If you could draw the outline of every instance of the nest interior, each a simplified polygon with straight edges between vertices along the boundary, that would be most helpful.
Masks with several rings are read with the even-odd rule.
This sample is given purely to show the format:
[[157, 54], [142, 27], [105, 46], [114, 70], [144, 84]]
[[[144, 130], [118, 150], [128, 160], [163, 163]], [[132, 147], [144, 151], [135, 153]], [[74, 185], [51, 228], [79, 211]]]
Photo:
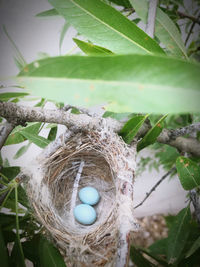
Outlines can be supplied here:
[[[27, 189], [30, 200], [37, 216], [40, 221], [50, 233], [54, 241], [59, 248], [65, 259], [67, 266], [103, 266], [110, 265], [115, 256], [117, 244], [117, 227], [116, 223], [117, 219], [116, 192], [112, 162], [110, 155], [113, 152], [104, 151], [102, 144], [98, 142], [91, 141], [91, 138], [81, 133], [71, 137], [61, 146], [50, 154], [43, 164], [41, 177], [39, 180], [39, 168], [37, 178], [32, 177]], [[97, 214], [97, 219], [94, 224], [87, 226], [81, 224], [76, 221], [73, 215], [73, 208], [77, 205], [81, 203], [78, 197], [78, 191], [84, 186], [93, 186], [99, 191], [100, 197], [100, 202], [94, 206]], [[39, 162], [43, 161], [40, 157]]]

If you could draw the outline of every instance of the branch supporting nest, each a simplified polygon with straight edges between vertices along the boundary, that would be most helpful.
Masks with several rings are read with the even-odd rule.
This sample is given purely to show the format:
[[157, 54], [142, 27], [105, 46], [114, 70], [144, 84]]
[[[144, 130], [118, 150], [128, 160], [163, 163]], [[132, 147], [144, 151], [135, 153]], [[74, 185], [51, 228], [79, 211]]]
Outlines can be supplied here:
[[[64, 125], [69, 128], [73, 128], [73, 131], [85, 131], [97, 129], [101, 129], [103, 124], [107, 125], [111, 131], [119, 132], [124, 124], [111, 118], [106, 118], [92, 117], [85, 114], [72, 114], [63, 110], [51, 110], [33, 107], [18, 106], [17, 104], [9, 102], [0, 102], [0, 116], [3, 117], [9, 121], [16, 120], [19, 124], [23, 122], [40, 122], [55, 123]], [[182, 152], [187, 152], [195, 156], [200, 156], [200, 143], [197, 139], [193, 138], [185, 138], [181, 135], [186, 135], [194, 132], [198, 132], [200, 128], [200, 123], [196, 123], [179, 129], [171, 130], [163, 129], [160, 135], [157, 139], [157, 142], [170, 145], [176, 148]], [[150, 128], [148, 124], [144, 123], [137, 135], [137, 139], [146, 134]], [[6, 140], [6, 138], [3, 139]]]

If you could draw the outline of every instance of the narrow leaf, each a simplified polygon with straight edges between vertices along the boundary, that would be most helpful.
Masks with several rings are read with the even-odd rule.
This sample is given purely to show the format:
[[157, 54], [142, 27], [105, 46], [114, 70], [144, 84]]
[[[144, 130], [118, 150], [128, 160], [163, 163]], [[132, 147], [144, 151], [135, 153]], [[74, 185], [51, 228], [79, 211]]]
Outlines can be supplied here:
[[[183, 56], [187, 57], [186, 50], [179, 31], [178, 30], [176, 26], [166, 13], [165, 13], [159, 8], [157, 8], [156, 16], [155, 29], [155, 34], [171, 53], [177, 56]], [[130, 2], [136, 11], [138, 15], [143, 21], [145, 23], [147, 22], [148, 10], [148, 1], [146, 0], [130, 0]]]
[[138, 266], [146, 267], [150, 267], [153, 266], [152, 263], [147, 260], [140, 251], [133, 246], [131, 246], [130, 251], [130, 257], [133, 262], [134, 263]]
[[163, 123], [164, 119], [168, 116], [166, 115], [164, 115], [147, 133], [138, 144], [137, 147], [137, 151], [139, 151], [145, 147], [147, 147], [149, 145], [153, 144], [156, 140], [157, 138], [160, 134], [163, 128]]
[[119, 134], [120, 134], [126, 143], [130, 144], [140, 128], [148, 116], [149, 115], [143, 116], [144, 115], [139, 115], [134, 117], [127, 122], [125, 124], [121, 130]]
[[28, 93], [14, 92], [10, 92], [8, 93], [0, 93], [0, 101], [7, 101], [11, 99], [12, 98], [19, 97], [23, 97], [29, 95]]
[[4, 241], [3, 234], [0, 226], [0, 252], [1, 266], [4, 267], [9, 267], [9, 262], [8, 251], [6, 245]]
[[38, 135], [23, 131], [20, 133], [27, 139], [31, 142], [42, 148], [45, 148], [50, 142], [49, 140], [41, 136], [38, 136]]
[[197, 239], [192, 246], [188, 252], [187, 251], [186, 258], [188, 258], [189, 257], [197, 251], [200, 247], [200, 235], [198, 239], [197, 237]]
[[62, 28], [60, 36], [59, 45], [59, 50], [61, 54], [61, 49], [63, 41], [67, 31], [69, 28], [70, 24], [67, 22], [65, 22]]
[[83, 41], [75, 38], [73, 38], [74, 41], [77, 45], [85, 54], [90, 55], [97, 55], [101, 54], [99, 55], [114, 54], [111, 51], [105, 48], [89, 43]]
[[132, 113], [118, 113], [107, 111], [103, 114], [104, 119], [105, 118], [109, 117], [114, 119], [117, 120], [121, 121], [122, 120], [126, 120], [132, 118], [134, 114]]
[[169, 264], [173, 264], [178, 261], [180, 257], [188, 238], [190, 229], [190, 222], [191, 218], [190, 207], [188, 206], [180, 211], [176, 217], [176, 219], [171, 228], [168, 235], [167, 254], [167, 260]]
[[16, 159], [17, 159], [26, 153], [31, 144], [32, 143], [28, 143], [27, 145], [21, 147], [16, 153], [13, 158]]
[[15, 52], [16, 56], [18, 60], [19, 61], [21, 62], [19, 63], [25, 67], [27, 63], [26, 62], [26, 61], [21, 53], [19, 49], [9, 34], [7, 30], [5, 25], [3, 25], [3, 30], [5, 34], [9, 40], [12, 45]]
[[144, 54], [149, 53], [159, 53], [164, 54], [163, 50], [157, 43], [138, 27], [127, 18], [118, 11], [109, 5], [100, 0], [70, 0], [66, 1], [60, 0], [49, 0], [50, 4], [73, 26], [75, 27], [78, 32], [86, 37], [91, 41], [112, 51], [115, 53], [125, 54], [134, 53], [140, 53]]
[[41, 266], [46, 267], [53, 267], [57, 266], [62, 267], [66, 267], [65, 263], [64, 262], [63, 258], [60, 253], [59, 250], [54, 247], [50, 242], [43, 238], [40, 240], [39, 247], [39, 254], [41, 265]]
[[196, 113], [200, 111], [199, 98], [200, 100], [200, 76], [199, 74], [200, 68], [199, 64], [189, 62], [169, 57], [165, 57], [145, 55], [125, 55], [99, 56], [76, 56], [78, 55], [49, 58], [37, 61], [27, 66], [27, 70], [20, 73], [18, 81], [20, 84], [31, 90], [34, 95], [54, 100], [58, 102], [66, 102], [72, 105], [79, 106], [92, 106], [108, 102], [107, 108], [109, 111], [120, 112], [148, 113], [152, 112], [161, 114], [170, 113], [192, 112]]
[[49, 9], [51, 10], [47, 10], [37, 14], [36, 17], [42, 17], [55, 16], [59, 16], [59, 14], [56, 9]]
[[181, 156], [177, 158], [176, 162], [176, 166], [179, 178], [182, 185], [185, 190], [190, 190], [200, 185], [200, 166], [195, 162], [185, 157]]
[[126, 8], [131, 8], [131, 4], [130, 4], [129, 0], [112, 0], [109, 2], [112, 2], [120, 6], [124, 6]]
[[57, 126], [52, 128], [51, 128], [49, 133], [48, 136], [48, 140], [51, 141], [55, 140], [57, 133]]
[[5, 145], [9, 145], [16, 144], [20, 143], [26, 140], [26, 138], [20, 133], [23, 131], [32, 133], [37, 134], [41, 125], [40, 121], [39, 123], [35, 123], [29, 123], [27, 127], [18, 126], [14, 128], [14, 129], [11, 133], [6, 141]]

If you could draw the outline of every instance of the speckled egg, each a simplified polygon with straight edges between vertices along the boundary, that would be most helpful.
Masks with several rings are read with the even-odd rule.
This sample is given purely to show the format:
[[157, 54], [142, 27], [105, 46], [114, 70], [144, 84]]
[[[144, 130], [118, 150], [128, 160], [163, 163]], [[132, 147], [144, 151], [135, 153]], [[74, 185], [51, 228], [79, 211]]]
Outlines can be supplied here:
[[74, 216], [77, 221], [82, 224], [86, 225], [90, 225], [94, 223], [96, 219], [96, 212], [94, 208], [89, 205], [85, 204], [79, 204], [81, 205], [77, 205], [74, 209]]
[[100, 199], [100, 196], [98, 192], [94, 187], [88, 186], [83, 188], [79, 191], [79, 197], [82, 203], [83, 202], [84, 204], [93, 205], [94, 205], [98, 203]]

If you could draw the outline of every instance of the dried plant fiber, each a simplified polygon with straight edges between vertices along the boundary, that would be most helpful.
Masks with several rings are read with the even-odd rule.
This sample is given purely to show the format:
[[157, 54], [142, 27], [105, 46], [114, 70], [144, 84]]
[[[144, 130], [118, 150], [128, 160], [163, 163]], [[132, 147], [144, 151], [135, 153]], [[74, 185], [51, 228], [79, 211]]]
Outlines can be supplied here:
[[[104, 126], [100, 131], [95, 130], [93, 131], [75, 133], [68, 131], [53, 142], [34, 160], [29, 168], [24, 168], [23, 173], [29, 178], [26, 186], [28, 196], [36, 217], [40, 223], [44, 226], [47, 232], [61, 252], [64, 257], [67, 266], [117, 266], [115, 262], [120, 262], [121, 252], [118, 252], [119, 246], [124, 247], [118, 243], [123, 241], [124, 235], [135, 227], [133, 212], [133, 180], [135, 168], [135, 150], [128, 147], [117, 134], [114, 133]], [[74, 218], [73, 213], [73, 209], [76, 205], [81, 203], [78, 197], [78, 191], [85, 186], [93, 186], [98, 190], [101, 197], [99, 203], [94, 207], [97, 214], [97, 219], [94, 224], [88, 226], [78, 223]]]

